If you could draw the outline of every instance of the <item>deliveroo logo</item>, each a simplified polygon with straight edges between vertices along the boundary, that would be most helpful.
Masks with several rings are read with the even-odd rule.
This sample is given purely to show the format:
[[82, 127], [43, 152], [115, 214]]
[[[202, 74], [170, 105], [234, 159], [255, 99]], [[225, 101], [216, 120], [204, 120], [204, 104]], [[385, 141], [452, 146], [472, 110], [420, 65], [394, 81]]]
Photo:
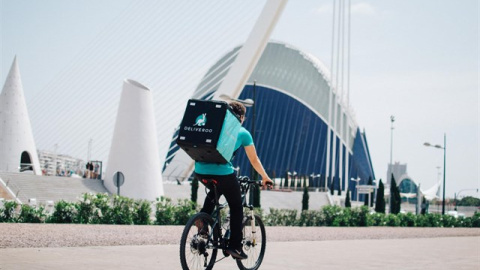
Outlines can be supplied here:
[[203, 113], [196, 118], [195, 123], [193, 126], [186, 126], [185, 125], [184, 130], [190, 132], [209, 133], [213, 133], [213, 129], [204, 128], [207, 122], [207, 120], [206, 113]]
[[206, 113], [204, 113], [200, 115], [196, 118], [194, 126], [198, 126], [201, 127], [206, 125], [207, 120]]

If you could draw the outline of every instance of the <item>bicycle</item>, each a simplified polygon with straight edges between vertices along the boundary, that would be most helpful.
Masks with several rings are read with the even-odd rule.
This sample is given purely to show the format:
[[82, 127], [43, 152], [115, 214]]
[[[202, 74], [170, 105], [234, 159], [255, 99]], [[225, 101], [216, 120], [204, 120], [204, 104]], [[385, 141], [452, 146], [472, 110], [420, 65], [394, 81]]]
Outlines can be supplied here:
[[[182, 234], [180, 246], [180, 259], [183, 270], [195, 270], [199, 269], [208, 270], [212, 269], [215, 263], [224, 259], [230, 255], [226, 251], [230, 231], [228, 226], [222, 226], [221, 210], [225, 208], [227, 203], [220, 204], [216, 187], [216, 179], [202, 179], [205, 185], [214, 189], [215, 197], [215, 207], [212, 215], [200, 212], [191, 217], [187, 223]], [[259, 268], [263, 260], [266, 244], [266, 236], [264, 224], [260, 217], [254, 213], [254, 207], [246, 203], [246, 195], [249, 190], [253, 188], [258, 188], [262, 185], [260, 181], [251, 180], [247, 177], [240, 177], [239, 179], [241, 190], [243, 207], [250, 209], [249, 213], [244, 212], [243, 223], [242, 227], [243, 235], [242, 243], [244, 252], [248, 255], [248, 259], [244, 260], [236, 260], [238, 268], [242, 270], [255, 270]], [[222, 250], [224, 257], [216, 261], [218, 250]], [[222, 233], [225, 228], [225, 234]]]

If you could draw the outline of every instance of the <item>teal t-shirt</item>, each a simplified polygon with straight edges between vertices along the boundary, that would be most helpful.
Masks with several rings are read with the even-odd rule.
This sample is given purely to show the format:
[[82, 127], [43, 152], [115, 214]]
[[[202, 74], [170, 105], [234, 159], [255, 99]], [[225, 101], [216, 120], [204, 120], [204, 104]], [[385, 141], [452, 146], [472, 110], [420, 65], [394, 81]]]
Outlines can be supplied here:
[[[201, 162], [195, 162], [195, 173], [206, 175], [228, 175], [234, 173], [234, 168], [231, 161], [224, 164], [211, 163]], [[241, 146], [245, 146], [254, 145], [253, 140], [250, 132], [243, 127], [241, 127], [238, 134], [237, 139], [235, 146], [235, 151]]]

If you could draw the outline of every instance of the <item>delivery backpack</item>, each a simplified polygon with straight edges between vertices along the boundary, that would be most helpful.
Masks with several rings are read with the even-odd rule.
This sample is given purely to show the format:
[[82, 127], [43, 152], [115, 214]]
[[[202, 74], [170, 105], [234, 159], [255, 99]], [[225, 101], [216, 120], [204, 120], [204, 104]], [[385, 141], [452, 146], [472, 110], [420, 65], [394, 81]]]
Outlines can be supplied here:
[[241, 125], [239, 118], [235, 114], [227, 103], [222, 101], [210, 101], [190, 99], [187, 104], [184, 116], [180, 126], [178, 137], [176, 141], [179, 146], [195, 161], [224, 164], [231, 160], [234, 150], [237, 138]]

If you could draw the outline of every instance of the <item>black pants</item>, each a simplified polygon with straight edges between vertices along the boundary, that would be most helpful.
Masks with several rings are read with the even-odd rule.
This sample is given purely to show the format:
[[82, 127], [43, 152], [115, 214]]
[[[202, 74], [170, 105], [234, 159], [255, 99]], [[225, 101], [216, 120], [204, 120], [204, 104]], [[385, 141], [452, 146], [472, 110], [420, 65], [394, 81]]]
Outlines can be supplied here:
[[[217, 193], [219, 198], [224, 195], [228, 203], [230, 210], [230, 227], [231, 233], [229, 246], [238, 249], [242, 247], [241, 240], [242, 242], [242, 230], [243, 208], [242, 204], [240, 186], [235, 174], [227, 175], [208, 175], [194, 174], [201, 183], [201, 179], [213, 179], [217, 180]], [[213, 189], [210, 189], [205, 199], [203, 207], [201, 211], [211, 215], [215, 206], [215, 194]]]

